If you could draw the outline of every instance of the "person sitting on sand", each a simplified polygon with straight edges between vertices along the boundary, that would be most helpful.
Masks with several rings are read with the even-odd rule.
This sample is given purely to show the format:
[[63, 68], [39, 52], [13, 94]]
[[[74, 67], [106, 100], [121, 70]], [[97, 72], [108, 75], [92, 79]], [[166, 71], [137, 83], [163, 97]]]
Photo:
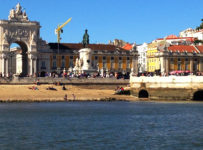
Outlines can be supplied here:
[[40, 85], [39, 78], [36, 82], [36, 85]]
[[53, 90], [57, 91], [57, 89], [52, 87], [48, 87], [48, 88], [45, 89], [48, 90]]
[[122, 87], [121, 86], [120, 91], [124, 91], [124, 88]]
[[33, 86], [33, 90], [39, 90], [37, 86]]
[[63, 84], [62, 90], [66, 90], [65, 84], [64, 86]]
[[34, 86], [30, 87], [28, 87], [28, 89], [35, 90], [39, 90], [38, 87]]
[[118, 91], [120, 88], [118, 85], [115, 90], [116, 91]]

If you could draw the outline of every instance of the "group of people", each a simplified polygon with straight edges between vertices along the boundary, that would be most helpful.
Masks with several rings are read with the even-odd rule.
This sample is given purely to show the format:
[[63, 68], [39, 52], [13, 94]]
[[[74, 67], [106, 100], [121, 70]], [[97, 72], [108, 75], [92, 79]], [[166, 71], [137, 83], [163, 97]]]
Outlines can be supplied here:
[[[36, 86], [28, 87], [28, 89], [35, 90], [39, 90], [38, 85], [39, 87], [40, 83], [38, 79], [35, 83]], [[68, 89], [64, 86], [66, 85], [59, 82], [57, 82], [53, 84], [56, 86], [62, 86], [62, 90], [66, 90]], [[45, 89], [48, 90], [57, 91], [57, 89], [52, 86], [49, 86]], [[68, 96], [66, 93], [64, 96], [64, 100], [67, 101], [68, 100]], [[72, 94], [73, 100], [76, 100], [76, 98], [75, 94]]]
[[164, 72], [161, 73], [157, 72], [149, 72], [139, 73], [134, 76], [136, 76], [140, 77], [141, 76], [151, 77], [156, 76], [165, 76], [163, 77], [168, 76], [173, 76], [171, 75], [178, 76], [187, 76], [192, 75], [199, 76], [203, 76], [203, 72], [197, 72], [183, 71], [172, 71], [168, 73]]
[[87, 73], [83, 72], [85, 73], [77, 73], [77, 74], [73, 72], [63, 72], [59, 73], [55, 72], [50, 73], [46, 72], [40, 72], [36, 74], [35, 73], [34, 77], [44, 77], [61, 78], [112, 78], [121, 79], [121, 78], [125, 79], [129, 79], [129, 77], [130, 73], [113, 72], [102, 72], [104, 73], [96, 72], [91, 74]]
[[117, 86], [115, 90], [115, 94], [122, 94], [124, 92], [124, 88], [122, 87]]

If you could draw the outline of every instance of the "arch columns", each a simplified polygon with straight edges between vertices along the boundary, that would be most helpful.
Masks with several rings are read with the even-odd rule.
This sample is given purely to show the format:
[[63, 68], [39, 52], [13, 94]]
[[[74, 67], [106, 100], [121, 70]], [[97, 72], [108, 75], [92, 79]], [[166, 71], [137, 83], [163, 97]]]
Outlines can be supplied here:
[[2, 53], [0, 58], [1, 66], [0, 71], [3, 77], [7, 77], [9, 72], [8, 71], [8, 62], [9, 58], [8, 53]]
[[29, 75], [32, 76], [36, 74], [37, 72], [37, 65], [36, 60], [37, 62], [37, 57], [36, 53], [29, 53], [28, 58], [29, 58], [28, 71]]

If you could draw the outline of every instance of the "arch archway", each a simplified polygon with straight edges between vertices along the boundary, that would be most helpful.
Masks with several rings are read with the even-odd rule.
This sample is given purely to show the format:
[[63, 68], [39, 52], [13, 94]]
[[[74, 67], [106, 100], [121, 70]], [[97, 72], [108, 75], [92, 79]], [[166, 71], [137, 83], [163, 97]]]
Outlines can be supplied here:
[[20, 47], [22, 51], [21, 56], [22, 54], [22, 73], [24, 76], [27, 75], [34, 75], [37, 71], [37, 64], [36, 62], [37, 58], [37, 54], [38, 42], [40, 39], [40, 26], [39, 22], [33, 21], [29, 21], [26, 12], [22, 10], [22, 8], [19, 3], [18, 5], [17, 3], [16, 8], [17, 9], [11, 9], [8, 20], [0, 20], [0, 45], [1, 43], [0, 52], [0, 71], [3, 75], [7, 75], [10, 71], [9, 68], [13, 68], [10, 65], [10, 56], [12, 52], [11, 50], [10, 52], [10, 45], [13, 43], [17, 43]]
[[198, 90], [200, 91], [196, 91], [193, 96], [193, 100], [198, 101], [203, 101], [203, 90]]
[[145, 90], [140, 90], [138, 94], [138, 98], [148, 98], [149, 96], [148, 92]]
[[28, 75], [29, 72], [28, 71], [29, 67], [28, 69], [28, 48], [27, 46], [24, 42], [20, 41], [16, 41], [10, 45], [10, 51], [8, 55], [9, 57], [8, 66], [9, 74], [17, 74], [21, 76], [24, 76]]

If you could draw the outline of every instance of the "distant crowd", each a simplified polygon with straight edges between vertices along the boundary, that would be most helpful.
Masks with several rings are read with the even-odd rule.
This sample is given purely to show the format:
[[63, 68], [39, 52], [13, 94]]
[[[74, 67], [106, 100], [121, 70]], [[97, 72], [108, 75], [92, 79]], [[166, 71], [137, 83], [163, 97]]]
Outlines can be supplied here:
[[168, 74], [164, 72], [163, 73], [157, 72], [149, 72], [139, 73], [136, 75], [133, 76], [139, 76], [137, 77], [144, 76], [148, 77], [159, 76], [165, 76], [163, 77], [168, 76], [187, 76], [192, 75], [199, 76], [203, 76], [203, 72], [195, 71], [197, 72], [183, 71], [172, 71], [168, 73]]
[[[30, 76], [31, 75], [25, 75], [21, 74], [17, 76], [20, 77], [42, 77], [59, 78], [64, 78], [68, 79], [73, 78], [79, 78], [77, 79], [84, 78], [107, 78], [124, 79], [129, 79], [130, 75], [129, 73], [122, 73], [120, 72], [116, 73], [118, 72], [104, 73], [106, 72], [102, 73], [97, 73], [99, 72], [91, 74], [87, 73], [76, 74], [72, 72], [63, 72], [59, 73], [55, 72], [50, 73], [48, 72], [39, 72], [34, 75]], [[12, 78], [15, 75], [10, 73], [8, 74], [4, 74], [0, 73], [0, 77]]]
[[[72, 72], [64, 72], [59, 73], [55, 72], [50, 73], [46, 72], [39, 72], [34, 75], [33, 76], [20, 74], [18, 77], [42, 77], [59, 78], [64, 78], [68, 79], [75, 78], [81, 79], [79, 78], [107, 78], [124, 79], [129, 79], [130, 77], [130, 73], [113, 72], [109, 73], [95, 73], [91, 74], [87, 73], [76, 74]], [[195, 71], [197, 72], [183, 71], [172, 71], [168, 73], [168, 74], [164, 72], [163, 73], [157, 72], [146, 72], [135, 74], [132, 75], [137, 77], [144, 76], [148, 77], [159, 76], [187, 76], [192, 75], [199, 76], [203, 76], [203, 72]], [[8, 73], [9, 74], [4, 74], [0, 73], [0, 77], [3, 78], [11, 78], [15, 75], [14, 74]]]

